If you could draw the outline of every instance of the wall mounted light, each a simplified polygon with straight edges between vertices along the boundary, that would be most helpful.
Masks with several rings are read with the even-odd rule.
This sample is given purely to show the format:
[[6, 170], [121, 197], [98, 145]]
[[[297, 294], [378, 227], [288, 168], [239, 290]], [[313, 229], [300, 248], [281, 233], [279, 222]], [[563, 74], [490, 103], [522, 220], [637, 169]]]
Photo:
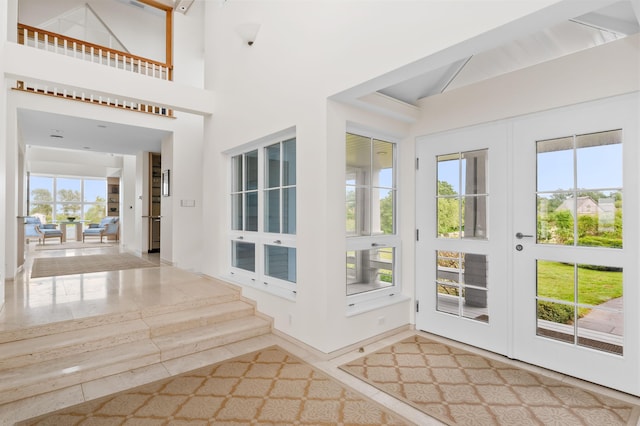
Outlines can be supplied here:
[[236, 33], [240, 36], [242, 40], [250, 46], [252, 46], [254, 43], [261, 26], [260, 23], [250, 22], [248, 23], [241, 24], [236, 27]]

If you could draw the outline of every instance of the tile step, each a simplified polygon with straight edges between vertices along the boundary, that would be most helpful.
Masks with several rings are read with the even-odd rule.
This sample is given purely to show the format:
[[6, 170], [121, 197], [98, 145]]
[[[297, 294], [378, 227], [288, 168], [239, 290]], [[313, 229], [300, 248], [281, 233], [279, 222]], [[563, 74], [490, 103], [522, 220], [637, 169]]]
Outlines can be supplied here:
[[168, 360], [246, 339], [271, 332], [271, 321], [254, 316], [226, 321], [220, 323], [193, 329], [186, 331], [155, 337], [153, 340], [159, 348], [162, 356], [162, 361]]
[[160, 362], [160, 354], [156, 345], [148, 338], [140, 341], [65, 357], [40, 363], [8, 370], [0, 371], [0, 404], [3, 404], [36, 395], [64, 388], [95, 379], [108, 376], [155, 363]]
[[64, 357], [68, 355], [83, 353], [138, 341], [149, 337], [149, 330], [147, 324], [143, 321], [138, 319], [129, 321], [104, 325], [37, 337], [25, 340], [21, 340], [0, 344], [0, 371], [21, 367], [54, 359]]
[[108, 314], [58, 322], [0, 331], [0, 344], [14, 341], [34, 338], [54, 334], [89, 328], [98, 326], [151, 317], [176, 312], [184, 311], [205, 306], [211, 306], [225, 303], [240, 300], [240, 291], [230, 290], [223, 294], [213, 297], [208, 297], [175, 304], [176, 305], [164, 305], [156, 306], [137, 311], [133, 311], [115, 314]]
[[143, 367], [158, 364], [164, 361], [177, 358], [271, 332], [271, 321], [255, 316], [249, 316], [151, 338], [147, 337], [114, 346], [96, 349], [81, 353], [67, 353], [56, 359], [51, 359], [24, 366], [0, 370], [0, 405], [21, 399], [50, 392]]
[[151, 338], [205, 326], [225, 321], [236, 319], [253, 315], [255, 310], [252, 304], [239, 300], [235, 301], [213, 305], [205, 306], [195, 309], [180, 311], [144, 318], [144, 322], [149, 326]]

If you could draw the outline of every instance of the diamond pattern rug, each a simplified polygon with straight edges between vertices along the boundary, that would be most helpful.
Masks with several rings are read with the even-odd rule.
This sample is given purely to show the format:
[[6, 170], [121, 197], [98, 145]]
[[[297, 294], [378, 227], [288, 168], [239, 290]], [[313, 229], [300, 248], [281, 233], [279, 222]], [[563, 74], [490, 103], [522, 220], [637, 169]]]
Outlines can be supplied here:
[[406, 425], [410, 423], [380, 405], [348, 388], [277, 346], [268, 348], [177, 376], [72, 407], [20, 423], [28, 425], [157, 425], [164, 424], [181, 425], [185, 424], [246, 425]]
[[65, 257], [35, 258], [32, 269], [31, 278], [77, 274], [108, 271], [140, 268], [153, 267], [158, 265], [134, 255], [126, 253], [109, 255], [94, 255]]
[[563, 425], [637, 425], [640, 407], [575, 387], [560, 381], [527, 371], [508, 364], [490, 359], [416, 335], [369, 355], [343, 365], [341, 369], [449, 425]]

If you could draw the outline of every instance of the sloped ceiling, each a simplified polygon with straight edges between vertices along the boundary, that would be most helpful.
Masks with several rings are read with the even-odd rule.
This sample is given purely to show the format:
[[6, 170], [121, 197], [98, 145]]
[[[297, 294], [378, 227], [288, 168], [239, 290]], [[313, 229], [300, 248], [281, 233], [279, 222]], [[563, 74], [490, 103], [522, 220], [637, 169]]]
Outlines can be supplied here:
[[578, 17], [518, 39], [506, 43], [502, 46], [475, 54], [440, 68], [377, 91], [382, 94], [414, 106], [419, 99], [459, 88], [474, 83], [590, 48], [640, 32], [640, 26], [630, 2], [625, 0], [618, 2], [599, 10]]

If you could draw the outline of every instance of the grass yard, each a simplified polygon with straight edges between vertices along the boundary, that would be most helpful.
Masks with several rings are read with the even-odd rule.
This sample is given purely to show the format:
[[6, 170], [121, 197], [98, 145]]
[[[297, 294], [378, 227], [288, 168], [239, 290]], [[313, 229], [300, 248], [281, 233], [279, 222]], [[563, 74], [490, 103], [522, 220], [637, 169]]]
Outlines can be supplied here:
[[622, 272], [596, 270], [577, 267], [578, 301], [574, 301], [574, 280], [575, 270], [573, 265], [556, 262], [544, 261], [538, 261], [538, 296], [559, 300], [595, 306], [623, 295], [623, 281]]

